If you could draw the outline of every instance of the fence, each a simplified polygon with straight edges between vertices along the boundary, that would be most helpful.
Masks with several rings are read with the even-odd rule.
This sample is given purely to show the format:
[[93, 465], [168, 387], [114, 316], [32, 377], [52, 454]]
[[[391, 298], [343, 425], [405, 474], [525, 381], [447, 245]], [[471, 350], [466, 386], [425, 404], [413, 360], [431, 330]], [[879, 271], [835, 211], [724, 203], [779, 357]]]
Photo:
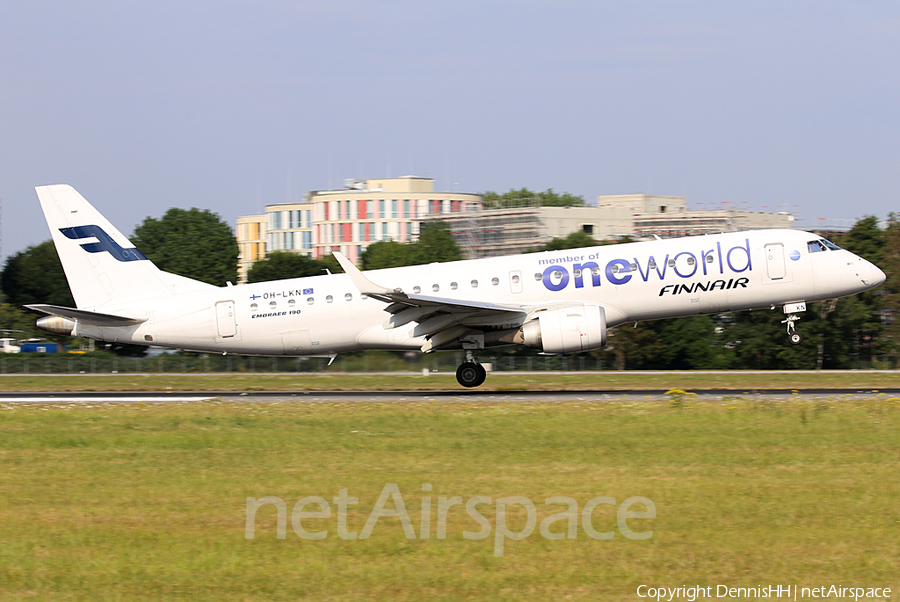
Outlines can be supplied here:
[[[424, 368], [434, 372], [454, 372], [465, 357], [463, 352], [447, 352], [424, 355], [381, 352], [339, 355], [329, 367], [327, 358], [258, 357], [231, 355], [170, 354], [138, 358], [59, 354], [0, 354], [0, 374], [49, 374], [196, 373], [348, 372], [421, 372]], [[612, 368], [607, 361], [606, 366], [601, 358], [587, 355], [575, 356], [493, 356], [479, 355], [479, 361], [491, 364], [493, 371], [544, 371], [601, 370]]]

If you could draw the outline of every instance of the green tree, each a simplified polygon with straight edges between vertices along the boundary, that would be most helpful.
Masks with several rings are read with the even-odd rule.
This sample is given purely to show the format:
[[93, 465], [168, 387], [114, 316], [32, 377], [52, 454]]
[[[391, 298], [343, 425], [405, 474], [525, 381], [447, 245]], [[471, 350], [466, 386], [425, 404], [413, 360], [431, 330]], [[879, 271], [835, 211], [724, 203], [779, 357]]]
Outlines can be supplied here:
[[0, 279], [0, 283], [7, 302], [16, 305], [20, 305], [40, 303], [74, 307], [74, 301], [54, 244], [48, 240], [38, 245], [32, 246], [8, 258]]
[[[876, 356], [888, 350], [889, 345], [881, 319], [883, 305], [887, 291], [881, 288], [837, 300], [834, 319], [841, 327], [840, 331], [849, 347], [849, 360], [868, 364]], [[856, 221], [847, 235], [840, 240], [843, 247], [879, 266], [883, 264], [886, 241], [886, 233], [878, 227], [878, 219], [874, 216], [866, 216]]]
[[583, 197], [566, 193], [558, 194], [551, 188], [543, 192], [535, 192], [523, 187], [519, 190], [511, 189], [502, 195], [492, 191], [487, 191], [481, 194], [485, 208], [497, 208], [535, 204], [545, 206], [585, 206], [585, 201]]
[[370, 244], [360, 256], [361, 265], [363, 270], [370, 270], [413, 265], [411, 258], [411, 245], [402, 243], [395, 241], [380, 241]]
[[325, 274], [326, 265], [305, 255], [281, 251], [267, 254], [265, 258], [254, 263], [250, 269], [247, 277], [249, 283], [314, 276]]
[[661, 340], [651, 324], [644, 322], [636, 323], [629, 322], [616, 327], [608, 332], [608, 344], [605, 350], [613, 354], [617, 370], [636, 369], [644, 368], [665, 350], [665, 343]]
[[661, 320], [653, 324], [663, 346], [663, 350], [659, 358], [664, 368], [681, 370], [694, 369], [729, 369], [734, 354], [722, 345], [716, 332], [716, 324], [712, 317], [707, 315], [685, 317]]
[[[23, 339], [30, 338], [43, 338], [49, 335], [45, 332], [40, 330], [35, 326], [36, 319], [40, 316], [32, 312], [8, 303], [0, 303], [0, 337], [5, 338]], [[66, 337], [54, 337], [53, 339], [62, 338]]]
[[451, 233], [449, 226], [441, 221], [433, 221], [421, 224], [418, 242], [412, 245], [410, 261], [414, 264], [424, 264], [438, 262], [454, 261], [463, 259], [463, 255]]
[[170, 208], [160, 220], [148, 217], [135, 230], [131, 240], [141, 252], [163, 270], [218, 286], [237, 281], [238, 245], [231, 229], [218, 215], [207, 210]]
[[317, 260], [322, 266], [323, 270], [326, 270], [331, 273], [334, 274], [344, 273], [344, 269], [339, 263], [333, 254], [328, 254]]
[[840, 239], [841, 246], [877, 265], [881, 264], [885, 242], [885, 233], [878, 227], [878, 218], [870, 215], [857, 220], [847, 235]]
[[535, 250], [536, 252], [545, 251], [552, 251], [604, 245], [612, 243], [598, 241], [586, 233], [582, 230], [577, 230], [564, 237], [556, 237], [552, 239], [547, 243]]
[[401, 243], [394, 241], [378, 241], [368, 246], [361, 256], [362, 269], [367, 270], [459, 260], [463, 258], [462, 252], [452, 236], [449, 228], [444, 222], [435, 221], [422, 224], [420, 231], [419, 240], [415, 243]]
[[886, 275], [886, 281], [881, 289], [883, 294], [883, 307], [887, 324], [884, 333], [883, 344], [884, 350], [896, 360], [898, 351], [900, 351], [900, 215], [891, 212], [888, 218], [888, 225], [885, 231], [885, 244], [882, 250], [883, 254], [880, 266]]

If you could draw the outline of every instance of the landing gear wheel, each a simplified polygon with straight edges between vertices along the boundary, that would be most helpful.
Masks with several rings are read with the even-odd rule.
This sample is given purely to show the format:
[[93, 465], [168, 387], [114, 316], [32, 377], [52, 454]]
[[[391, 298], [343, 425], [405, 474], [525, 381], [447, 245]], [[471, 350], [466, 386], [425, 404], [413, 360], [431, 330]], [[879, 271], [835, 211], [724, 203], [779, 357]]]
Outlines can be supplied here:
[[798, 332], [794, 332], [789, 334], [789, 340], [792, 345], [799, 345], [803, 339], [802, 335]]
[[486, 371], [482, 365], [474, 362], [465, 362], [458, 367], [456, 374], [457, 379], [460, 385], [469, 388], [480, 386], [486, 380]]

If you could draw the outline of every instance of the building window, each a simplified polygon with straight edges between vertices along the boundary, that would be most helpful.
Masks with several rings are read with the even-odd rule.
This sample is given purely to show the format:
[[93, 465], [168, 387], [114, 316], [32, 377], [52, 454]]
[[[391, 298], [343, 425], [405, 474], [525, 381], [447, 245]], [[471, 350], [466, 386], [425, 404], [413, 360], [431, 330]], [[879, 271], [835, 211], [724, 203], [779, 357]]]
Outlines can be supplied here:
[[592, 236], [594, 228], [592, 224], [585, 224], [581, 227], [584, 233]]

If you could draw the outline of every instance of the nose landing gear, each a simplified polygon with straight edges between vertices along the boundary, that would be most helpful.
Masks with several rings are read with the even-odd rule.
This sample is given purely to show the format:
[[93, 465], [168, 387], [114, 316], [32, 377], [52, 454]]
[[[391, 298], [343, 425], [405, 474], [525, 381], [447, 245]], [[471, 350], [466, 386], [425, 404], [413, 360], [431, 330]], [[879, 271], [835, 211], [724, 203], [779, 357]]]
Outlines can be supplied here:
[[474, 350], [466, 349], [466, 361], [459, 366], [456, 372], [457, 381], [461, 386], [469, 388], [480, 386], [486, 380], [486, 370], [477, 360], [475, 356]]
[[786, 319], [780, 323], [787, 323], [787, 331], [789, 342], [793, 345], [798, 345], [802, 342], [803, 338], [802, 334], [796, 331], [794, 323], [800, 319], [799, 317], [793, 314], [789, 314]]
[[795, 313], [806, 311], [806, 302], [796, 302], [794, 303], [788, 303], [783, 306], [783, 310], [787, 318], [780, 323], [786, 324], [789, 341], [792, 345], [798, 345], [802, 342], [803, 337], [800, 333], [795, 331], [795, 322], [801, 318]]

